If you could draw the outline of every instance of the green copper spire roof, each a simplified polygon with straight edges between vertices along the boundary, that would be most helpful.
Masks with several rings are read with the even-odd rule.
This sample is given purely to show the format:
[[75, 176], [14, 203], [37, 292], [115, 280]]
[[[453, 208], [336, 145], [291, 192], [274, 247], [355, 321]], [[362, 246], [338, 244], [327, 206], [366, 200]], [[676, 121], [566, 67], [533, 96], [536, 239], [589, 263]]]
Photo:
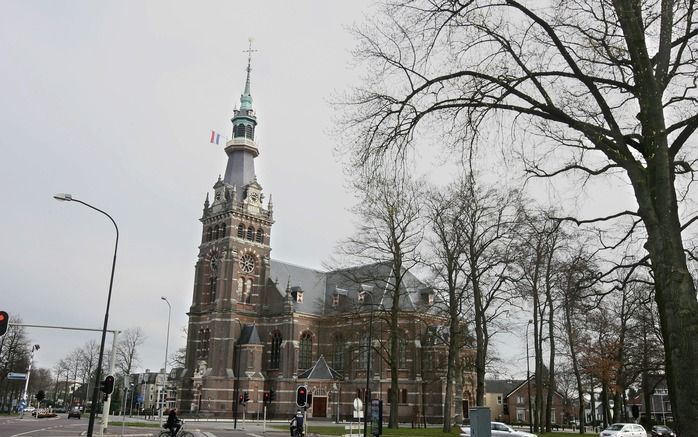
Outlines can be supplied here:
[[244, 52], [248, 52], [248, 59], [247, 74], [244, 92], [241, 96], [240, 101], [241, 106], [240, 107], [241, 110], [252, 110], [252, 98], [250, 90], [251, 59], [251, 53], [258, 51], [252, 49], [252, 37], [249, 40], [249, 48]]

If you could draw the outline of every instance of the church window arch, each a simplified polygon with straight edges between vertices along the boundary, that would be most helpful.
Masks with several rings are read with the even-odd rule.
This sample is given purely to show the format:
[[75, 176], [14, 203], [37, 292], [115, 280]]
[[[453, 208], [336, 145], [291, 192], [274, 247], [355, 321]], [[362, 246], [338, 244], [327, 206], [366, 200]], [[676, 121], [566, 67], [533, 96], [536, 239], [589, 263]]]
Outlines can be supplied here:
[[245, 231], [245, 227], [241, 222], [238, 226], [237, 231], [237, 237], [240, 238], [244, 238]]
[[240, 124], [235, 127], [234, 134], [235, 137], [244, 137], [245, 135], [245, 128], [244, 124]]
[[206, 241], [211, 241], [212, 239], [213, 230], [212, 227], [209, 227], [206, 232]]
[[334, 339], [334, 343], [333, 358], [332, 362], [335, 370], [344, 370], [344, 359], [346, 344], [344, 337], [340, 334], [337, 334]]
[[219, 238], [224, 238], [226, 235], [226, 224], [224, 223], [223, 222], [220, 226]]
[[254, 228], [250, 226], [250, 227], [247, 228], [247, 239], [251, 241], [254, 241], [254, 236], [255, 232]]
[[271, 342], [270, 367], [272, 369], [278, 369], [280, 366], [281, 350], [282, 336], [279, 331], [275, 331], [272, 336]]
[[245, 280], [245, 288], [243, 301], [246, 303], [250, 303], [251, 299], [252, 291], [252, 280], [248, 278], [248, 279]]
[[261, 243], [263, 244], [264, 242], [265, 233], [263, 229], [261, 228], [260, 227], [257, 231], [256, 236], [256, 242]]
[[312, 334], [309, 332], [304, 332], [301, 336], [300, 340], [299, 351], [299, 363], [298, 365], [299, 369], [306, 369], [311, 367], [312, 361]]
[[220, 238], [220, 228], [221, 227], [217, 226], [214, 228], [213, 235], [213, 239], [217, 239]]
[[254, 130], [253, 126], [249, 125], [248, 124], [245, 128], [245, 136], [250, 139], [253, 140], [254, 140]]

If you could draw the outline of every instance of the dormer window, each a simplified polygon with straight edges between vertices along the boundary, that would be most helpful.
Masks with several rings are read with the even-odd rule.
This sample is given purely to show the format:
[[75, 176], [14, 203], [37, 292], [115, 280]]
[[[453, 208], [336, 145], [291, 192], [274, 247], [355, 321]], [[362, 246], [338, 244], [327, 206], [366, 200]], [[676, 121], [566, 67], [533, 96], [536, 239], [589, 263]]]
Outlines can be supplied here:
[[291, 287], [291, 294], [294, 301], [298, 303], [302, 303], [303, 301], [303, 291], [301, 287], [297, 286], [293, 287]]

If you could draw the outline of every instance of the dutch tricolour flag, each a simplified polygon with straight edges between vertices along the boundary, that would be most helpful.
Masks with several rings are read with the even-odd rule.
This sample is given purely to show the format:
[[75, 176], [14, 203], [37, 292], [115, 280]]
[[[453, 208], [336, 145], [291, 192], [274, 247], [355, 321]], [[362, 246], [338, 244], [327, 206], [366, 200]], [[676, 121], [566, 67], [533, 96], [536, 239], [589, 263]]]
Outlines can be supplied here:
[[220, 138], [220, 134], [212, 130], [211, 132], [210, 143], [215, 144], [219, 144]]

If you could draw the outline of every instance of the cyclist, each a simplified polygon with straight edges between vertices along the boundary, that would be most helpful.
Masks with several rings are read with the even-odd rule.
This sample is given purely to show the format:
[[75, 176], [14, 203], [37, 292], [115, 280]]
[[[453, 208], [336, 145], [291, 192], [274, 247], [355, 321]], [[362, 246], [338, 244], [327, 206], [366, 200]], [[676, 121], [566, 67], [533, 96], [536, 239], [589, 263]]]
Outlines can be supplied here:
[[292, 419], [290, 423], [290, 427], [291, 437], [300, 437], [304, 435], [304, 416], [300, 408], [296, 413]]
[[171, 436], [176, 436], [178, 432], [182, 425], [181, 421], [178, 417], [176, 413], [176, 408], [172, 408], [169, 412], [168, 416], [167, 421], [164, 426], [165, 428], [169, 429]]

